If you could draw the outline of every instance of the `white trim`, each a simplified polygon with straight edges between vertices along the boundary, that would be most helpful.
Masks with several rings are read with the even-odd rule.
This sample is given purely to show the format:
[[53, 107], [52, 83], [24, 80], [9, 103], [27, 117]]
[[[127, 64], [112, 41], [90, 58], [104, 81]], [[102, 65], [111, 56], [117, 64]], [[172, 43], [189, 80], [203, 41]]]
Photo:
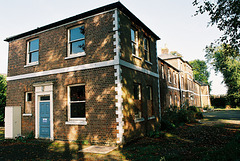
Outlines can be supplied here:
[[70, 117], [71, 114], [70, 113], [71, 110], [70, 107], [71, 102], [86, 102], [86, 97], [84, 101], [70, 101], [70, 87], [83, 86], [84, 86], [84, 89], [86, 85], [84, 84], [72, 84], [74, 85], [68, 85], [67, 88], [68, 101], [67, 99], [68, 105], [68, 111], [67, 109], [68, 113], [68, 122], [67, 120], [66, 124], [76, 124], [74, 125], [78, 124], [81, 125], [81, 124], [85, 125], [87, 124], [86, 119], [86, 114], [85, 112], [85, 117], [73, 118]]
[[179, 91], [181, 89], [173, 87], [172, 86], [168, 86], [169, 89], [171, 89]]
[[71, 54], [67, 57], [64, 58], [65, 60], [74, 58], [86, 56], [86, 53], [84, 52], [80, 52], [82, 53], [75, 54]]
[[39, 61], [35, 61], [37, 62], [28, 63], [27, 65], [24, 65], [24, 67], [27, 67], [39, 65]]
[[31, 117], [33, 115], [30, 113], [23, 113], [22, 116], [25, 117]]
[[200, 95], [204, 97], [209, 97], [211, 95]]
[[152, 116], [147, 118], [149, 119], [147, 120], [151, 120], [157, 118], [154, 116]]
[[[100, 13], [89, 16], [84, 18], [78, 19], [74, 21], [67, 23], [54, 27], [41, 31], [30, 35], [26, 36], [16, 39], [15, 39], [11, 41], [8, 42], [11, 42], [17, 40], [23, 39], [29, 37], [31, 37], [33, 35], [39, 34], [52, 30], [57, 29], [57, 28], [72, 24], [86, 19], [97, 16], [103, 14], [114, 11], [116, 9], [112, 9], [112, 10], [105, 11]], [[17, 36], [19, 35], [14, 35]], [[14, 37], [13, 35], [12, 37]], [[11, 38], [10, 36], [9, 38]]]
[[127, 62], [123, 60], [120, 60], [120, 65], [124, 66], [131, 69], [144, 73], [155, 77], [158, 78], [159, 78], [159, 75], [156, 73], [143, 68]]
[[[39, 138], [39, 110], [40, 96], [47, 95], [51, 96], [50, 97], [50, 101], [49, 99], [50, 105], [50, 140], [54, 140], [54, 136], [53, 134], [54, 130], [53, 123], [53, 82], [47, 82], [45, 83], [40, 84], [42, 83], [33, 84], [33, 85], [35, 88], [35, 138]], [[48, 90], [44, 90], [44, 87], [43, 90], [44, 91], [38, 91], [38, 87], [43, 87], [45, 86], [50, 86], [50, 89]]]
[[108, 61], [100, 62], [88, 64], [81, 65], [68, 67], [56, 69], [45, 71], [38, 72], [25, 74], [19, 75], [8, 77], [7, 76], [7, 81], [9, 81], [21, 79], [31, 78], [36, 77], [49, 75], [63, 73], [75, 71], [85, 70], [89, 69], [98, 68], [102, 67], [111, 66], [115, 64], [114, 60], [110, 60]]
[[145, 119], [143, 118], [136, 118], [138, 119], [134, 119], [135, 124], [136, 123], [145, 121]]
[[[160, 90], [160, 80], [158, 79], [157, 83], [158, 81], [158, 99], [159, 107], [158, 105], [159, 109], [158, 113], [159, 111], [159, 119], [160, 121], [158, 122], [161, 122], [161, 112], [162, 114], [161, 109], [161, 105]], [[157, 72], [160, 79], [159, 72], [158, 57], [157, 52], [158, 54], [157, 49], [156, 45], [157, 47], [157, 45], [155, 41], [156, 56], [156, 60]], [[165, 75], [163, 74], [165, 74], [164, 69], [164, 66], [161, 65], [161, 69], [163, 69], [162, 71], [163, 73], [161, 77], [164, 79]]]
[[146, 63], [150, 65], [154, 65], [152, 63], [146, 60], [145, 61]]
[[[118, 65], [120, 64], [121, 65], [141, 72], [155, 77], [159, 79], [159, 75], [156, 73], [143, 68], [127, 62], [123, 60], [119, 60], [120, 58], [121, 57], [115, 58], [116, 57], [115, 55], [114, 60], [105, 61], [101, 62], [87, 64], [75, 66], [68, 67], [56, 69], [45, 71], [38, 72], [32, 73], [24, 74], [13, 76], [7, 77], [7, 81], [11, 81], [15, 80], [31, 78], [37, 77], [50, 75], [55, 74], [67, 73], [68, 72], [78, 71], [90, 69], [105, 67], [109, 66]], [[120, 50], [120, 48], [117, 49]], [[119, 54], [120, 56], [120, 53]]]
[[121, 144], [124, 142], [123, 135], [124, 131], [123, 126], [124, 126], [123, 115], [123, 109], [122, 102], [123, 104], [122, 91], [122, 80], [121, 71], [122, 73], [121, 67], [119, 64], [121, 54], [120, 49], [120, 41], [119, 34], [120, 34], [118, 30], [119, 28], [119, 20], [118, 11], [116, 8], [115, 11], [113, 15], [114, 21], [113, 19], [113, 24], [114, 26], [113, 31], [116, 33], [112, 36], [115, 40], [113, 43], [114, 47], [115, 45], [114, 51], [116, 54], [114, 57], [115, 63], [114, 68], [116, 71], [114, 74], [115, 78], [116, 76], [115, 85], [115, 89], [116, 93], [115, 98], [117, 101], [115, 104], [116, 108], [117, 108], [116, 112], [117, 118], [116, 118], [118, 134], [117, 132], [117, 141], [115, 141], [119, 144]]
[[71, 41], [70, 40], [70, 36], [71, 36], [70, 32], [72, 29], [79, 28], [83, 26], [85, 31], [85, 27], [84, 24], [79, 25], [75, 26], [74, 26], [68, 29], [68, 43], [67, 48], [68, 46], [67, 53], [67, 58], [64, 59], [69, 59], [77, 57], [86, 55], [85, 52], [86, 51], [74, 54], [71, 53], [71, 43], [84, 40], [85, 43], [85, 36], [84, 34], [84, 38], [78, 39]]
[[67, 125], [87, 125], [87, 121], [68, 121], [64, 123]]
[[141, 60], [142, 60], [142, 58], [134, 54], [132, 54], [133, 57], [138, 59]]

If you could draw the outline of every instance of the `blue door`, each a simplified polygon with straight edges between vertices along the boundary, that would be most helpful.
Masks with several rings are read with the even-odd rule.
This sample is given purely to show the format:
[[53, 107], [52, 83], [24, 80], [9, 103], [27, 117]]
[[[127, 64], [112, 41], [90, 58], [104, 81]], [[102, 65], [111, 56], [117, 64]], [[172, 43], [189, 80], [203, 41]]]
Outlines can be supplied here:
[[50, 102], [40, 102], [40, 126], [39, 137], [42, 138], [50, 138]]

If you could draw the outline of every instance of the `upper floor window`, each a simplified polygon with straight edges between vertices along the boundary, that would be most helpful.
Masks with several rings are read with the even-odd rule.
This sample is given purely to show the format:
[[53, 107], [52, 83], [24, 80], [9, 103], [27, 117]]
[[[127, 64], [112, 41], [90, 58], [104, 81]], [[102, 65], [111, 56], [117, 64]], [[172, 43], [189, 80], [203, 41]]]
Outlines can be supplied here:
[[168, 70], [168, 82], [172, 83], [171, 82], [171, 73], [169, 68]]
[[149, 48], [149, 39], [145, 37], [144, 37], [143, 41], [144, 45], [144, 49], [145, 59], [146, 60], [150, 62], [151, 60]]
[[68, 55], [69, 57], [73, 57], [85, 55], [85, 30], [83, 25], [81, 26], [80, 26], [69, 29], [69, 33], [68, 48]]
[[137, 31], [135, 29], [131, 28], [131, 40], [132, 54], [138, 56], [138, 51], [137, 36]]
[[28, 48], [27, 61], [27, 65], [38, 64], [39, 56], [39, 39], [33, 39], [35, 40], [30, 40], [28, 43]]
[[161, 68], [162, 70], [162, 79], [164, 79], [164, 68], [163, 64]]

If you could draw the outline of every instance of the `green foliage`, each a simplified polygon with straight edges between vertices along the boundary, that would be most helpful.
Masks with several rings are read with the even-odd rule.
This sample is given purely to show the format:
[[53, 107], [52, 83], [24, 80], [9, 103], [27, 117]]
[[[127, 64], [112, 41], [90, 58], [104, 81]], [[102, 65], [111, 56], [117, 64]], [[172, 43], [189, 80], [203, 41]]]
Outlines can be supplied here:
[[2, 126], [4, 122], [4, 117], [5, 113], [4, 110], [5, 112], [6, 100], [6, 92], [7, 84], [6, 77], [4, 75], [0, 75], [0, 126]]
[[208, 69], [207, 64], [204, 60], [195, 59], [197, 60], [194, 60], [189, 62], [192, 67], [193, 71], [194, 79], [198, 81], [206, 84], [210, 86], [211, 89], [211, 83], [213, 82], [209, 82], [210, 71], [209, 73]]
[[197, 6], [198, 8], [195, 15], [206, 13], [208, 13], [210, 17], [210, 20], [209, 25], [217, 25], [217, 28], [221, 31], [223, 31], [223, 34], [218, 41], [221, 43], [231, 44], [235, 49], [239, 49], [240, 43], [240, 23], [239, 19], [240, 11], [240, 1], [238, 0], [219, 0], [215, 1], [207, 0], [194, 0], [193, 5], [193, 6]]
[[211, 103], [211, 105], [215, 107], [216, 108], [225, 108], [228, 102], [227, 101], [227, 97], [223, 95], [221, 96], [217, 98], [216, 98], [212, 96], [210, 97]]
[[175, 56], [182, 57], [183, 57], [182, 54], [181, 54], [176, 51], [171, 51], [170, 54]]
[[240, 56], [236, 56], [234, 57], [228, 55], [239, 55], [239, 51], [235, 50], [236, 49], [231, 46], [226, 44], [222, 44], [221, 46], [215, 46], [211, 45], [207, 47], [206, 48], [206, 54], [205, 56], [210, 64], [212, 65], [216, 73], [217, 72], [221, 72], [223, 75], [223, 80], [226, 85], [228, 88], [228, 93], [227, 97], [230, 102], [230, 104], [234, 107], [239, 106], [240, 104], [240, 93], [239, 95], [240, 89]]
[[172, 110], [172, 109], [164, 113], [164, 114], [161, 121], [161, 130], [170, 130], [176, 128], [176, 127], [185, 123], [192, 123], [197, 121], [194, 119], [202, 119], [203, 117], [202, 113], [200, 109], [200, 108], [194, 106], [190, 106], [190, 107], [183, 109], [182, 109], [178, 111], [176, 107], [176, 110]]

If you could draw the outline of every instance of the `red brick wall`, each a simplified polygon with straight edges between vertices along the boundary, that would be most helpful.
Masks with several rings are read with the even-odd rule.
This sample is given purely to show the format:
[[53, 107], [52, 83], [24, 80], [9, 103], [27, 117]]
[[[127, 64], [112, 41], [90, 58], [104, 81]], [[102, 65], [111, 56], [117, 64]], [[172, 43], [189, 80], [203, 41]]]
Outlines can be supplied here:
[[[48, 70], [66, 67], [85, 64], [109, 60], [113, 60], [114, 56], [113, 35], [113, 11], [86, 19], [45, 32], [36, 34], [28, 37], [16, 40], [9, 43], [8, 73], [8, 76], [13, 76], [21, 74], [30, 73]], [[68, 28], [75, 26], [80, 24], [84, 24], [85, 28], [85, 33], [86, 51], [85, 49], [86, 56], [66, 60], [64, 59], [67, 55], [67, 44]], [[27, 41], [34, 38], [39, 38], [39, 65], [24, 68], [24, 65], [26, 65]]]
[[[123, 109], [124, 121], [124, 137], [126, 142], [132, 139], [145, 135], [152, 130], [155, 129], [158, 124], [159, 118], [158, 120], [159, 114], [158, 93], [158, 89], [156, 88], [158, 84], [158, 78], [139, 72], [129, 69], [125, 67], [122, 67], [122, 75], [123, 89], [122, 87], [123, 93], [123, 105], [124, 111]], [[135, 115], [134, 114], [134, 110], [133, 106], [134, 100], [134, 93], [133, 84], [138, 82], [141, 86], [142, 90], [142, 115], [144, 119], [144, 121], [136, 123], [134, 120]], [[148, 111], [146, 95], [146, 86], [148, 85], [152, 86], [153, 102], [153, 112], [156, 119], [150, 120], [148, 120]]]
[[[54, 75], [14, 81], [8, 81], [7, 100], [7, 106], [22, 106], [22, 115], [24, 112], [24, 92], [34, 92], [34, 88], [32, 86], [33, 83], [41, 81], [47, 81], [52, 80], [54, 81], [53, 90], [53, 94], [54, 130], [54, 138], [57, 139], [68, 140], [66, 139], [72, 140], [76, 137], [81, 140], [87, 140], [90, 142], [116, 142], [117, 131], [116, 128], [116, 117], [115, 110], [116, 112], [115, 103], [115, 86], [114, 67], [107, 67], [90, 70], [80, 71]], [[84, 82], [86, 90], [86, 114], [87, 124], [86, 126], [80, 125], [67, 125], [64, 123], [68, 120], [67, 113], [67, 86], [73, 84], [78, 84]], [[35, 130], [35, 107], [32, 107], [32, 117], [22, 117], [22, 134], [25, 135]], [[35, 103], [34, 97], [33, 102]]]

